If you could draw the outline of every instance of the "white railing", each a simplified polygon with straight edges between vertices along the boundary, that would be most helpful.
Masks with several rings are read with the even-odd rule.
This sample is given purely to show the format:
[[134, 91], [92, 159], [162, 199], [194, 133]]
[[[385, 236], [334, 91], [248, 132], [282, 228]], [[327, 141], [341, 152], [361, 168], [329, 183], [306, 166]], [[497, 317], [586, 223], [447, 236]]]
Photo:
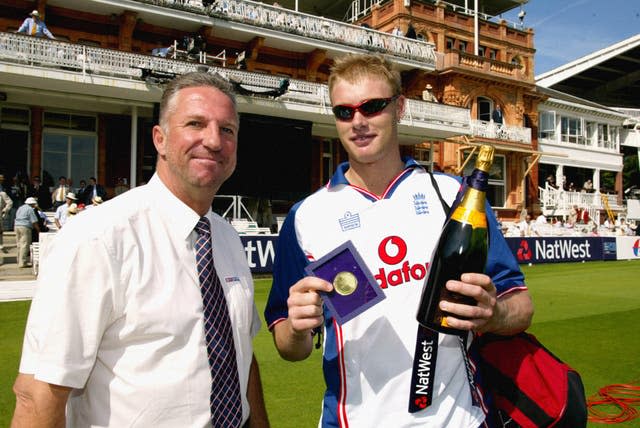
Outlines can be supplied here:
[[[36, 66], [60, 68], [77, 72], [110, 75], [128, 78], [144, 78], [148, 72], [165, 73], [169, 76], [194, 71], [203, 64], [148, 55], [137, 54], [85, 46], [64, 42], [9, 33], [0, 33], [0, 61], [14, 62]], [[414, 125], [440, 123], [452, 126], [468, 128], [469, 118], [469, 110], [453, 106], [407, 99], [407, 106], [403, 120], [404, 124]], [[327, 85], [300, 80], [291, 79], [288, 91], [278, 98], [279, 102], [297, 103], [318, 108], [318, 113], [331, 115], [330, 104]], [[278, 88], [283, 77], [214, 66], [207, 66], [208, 72], [215, 72], [230, 80], [241, 82], [242, 86], [259, 92], [265, 88]]]
[[435, 45], [423, 41], [396, 36], [375, 30], [312, 15], [305, 14], [281, 7], [274, 6], [246, 0], [216, 0], [212, 6], [206, 7], [192, 2], [187, 4], [170, 0], [134, 0], [143, 3], [157, 5], [170, 8], [175, 8], [201, 14], [206, 14], [223, 19], [252, 25], [330, 42], [346, 45], [419, 61], [428, 67], [435, 68], [436, 58]]
[[197, 62], [180, 61], [148, 55], [129, 53], [120, 51], [98, 48], [10, 33], [0, 33], [0, 60], [20, 63], [34, 66], [53, 67], [85, 73], [112, 75], [120, 77], [139, 78], [143, 76], [143, 69], [175, 74], [181, 74], [191, 71], [195, 71], [197, 67], [203, 65]]
[[470, 123], [471, 131], [472, 135], [480, 137], [519, 142], [527, 144], [531, 144], [531, 129], [529, 128], [513, 126], [502, 124], [497, 124], [491, 121], [489, 122], [477, 120], [471, 120]]
[[603, 202], [603, 196], [607, 200], [609, 207], [614, 211], [619, 211], [625, 208], [618, 203], [618, 196], [614, 194], [602, 194], [598, 191], [589, 193], [585, 192], [572, 192], [554, 188], [548, 187], [538, 187], [539, 195], [539, 199], [543, 212], [554, 211], [560, 215], [567, 213], [575, 206], [581, 209], [588, 209], [590, 214], [600, 211], [607, 210]]
[[421, 122], [426, 121], [467, 128], [468, 129], [470, 121], [470, 110], [454, 106], [430, 102], [419, 101], [407, 98], [405, 108], [405, 114], [402, 119], [413, 123], [414, 120]]

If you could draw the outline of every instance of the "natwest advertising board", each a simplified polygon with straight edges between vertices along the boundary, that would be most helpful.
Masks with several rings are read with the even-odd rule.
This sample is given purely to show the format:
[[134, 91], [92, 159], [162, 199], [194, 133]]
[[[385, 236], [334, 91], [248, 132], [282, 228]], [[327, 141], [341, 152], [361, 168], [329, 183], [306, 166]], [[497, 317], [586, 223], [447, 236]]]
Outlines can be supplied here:
[[640, 260], [640, 237], [636, 236], [622, 236], [616, 237], [617, 259], [622, 260], [635, 259]]
[[539, 263], [572, 262], [604, 260], [616, 260], [616, 243], [615, 238], [585, 237], [540, 237], [538, 238], [506, 238], [508, 244], [519, 263]]

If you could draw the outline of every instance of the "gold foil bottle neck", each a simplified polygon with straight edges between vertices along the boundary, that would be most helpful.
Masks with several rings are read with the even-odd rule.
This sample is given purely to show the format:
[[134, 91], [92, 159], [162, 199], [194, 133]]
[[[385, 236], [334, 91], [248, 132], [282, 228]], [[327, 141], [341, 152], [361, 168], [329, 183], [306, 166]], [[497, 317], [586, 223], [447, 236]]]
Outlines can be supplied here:
[[494, 157], [494, 148], [489, 145], [482, 145], [481, 147], [475, 163], [475, 168], [488, 173], [492, 165]]

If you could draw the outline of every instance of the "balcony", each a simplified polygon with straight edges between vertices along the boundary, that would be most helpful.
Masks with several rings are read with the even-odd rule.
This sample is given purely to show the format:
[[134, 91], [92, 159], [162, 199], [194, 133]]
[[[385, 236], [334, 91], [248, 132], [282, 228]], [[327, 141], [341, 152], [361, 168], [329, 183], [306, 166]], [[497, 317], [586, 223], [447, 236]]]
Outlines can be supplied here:
[[549, 216], [568, 216], [574, 206], [580, 209], [586, 209], [592, 219], [599, 219], [602, 213], [606, 213], [607, 207], [614, 213], [618, 213], [624, 211], [625, 207], [620, 203], [618, 195], [612, 194], [603, 194], [598, 191], [590, 193], [584, 192], [572, 192], [550, 187], [539, 187], [538, 189], [541, 208], [544, 215]]
[[[319, 41], [328, 45], [309, 44], [309, 46], [318, 47], [337, 53], [356, 52], [363, 50], [382, 53], [393, 57], [394, 62], [411, 61], [404, 66], [429, 70], [435, 69], [436, 57], [434, 44], [396, 36], [368, 28], [354, 25], [248, 0], [218, 0], [212, 7], [204, 7], [199, 0], [176, 1], [172, 0], [133, 0], [150, 6], [146, 13], [152, 12], [154, 8], [169, 8], [214, 18], [236, 24], [225, 29], [225, 36], [232, 38], [241, 37], [238, 33], [250, 33], [257, 36], [266, 36], [275, 39], [287, 38], [290, 45], [299, 43], [297, 37]], [[220, 27], [219, 23], [212, 20], [211, 24]], [[272, 34], [275, 29], [278, 35]]]
[[[151, 103], [159, 101], [160, 91], [153, 76], [164, 76], [169, 79], [177, 75], [202, 69], [217, 73], [249, 90], [260, 92], [267, 88], [278, 88], [282, 80], [281, 76], [244, 71], [220, 66], [224, 61], [223, 57], [201, 57], [202, 62], [193, 62], [111, 50], [10, 33], [0, 33], [0, 73], [3, 83], [0, 88], [9, 93], [31, 94], [27, 102], [45, 106], [52, 93], [60, 97], [59, 106], [69, 106], [70, 99], [78, 98], [78, 94], [90, 95], [103, 105], [90, 107], [100, 111], [107, 111], [105, 105], [118, 103], [125, 106], [131, 101]], [[327, 85], [289, 78], [289, 89], [281, 97], [266, 97], [258, 94], [238, 97], [240, 111], [275, 116], [308, 120], [321, 129], [317, 135], [335, 136], [334, 120], [330, 107]], [[469, 133], [469, 109], [415, 100], [407, 100], [406, 110], [399, 127], [402, 143], [409, 144], [420, 142], [426, 138], [445, 138], [456, 135]]]
[[485, 76], [492, 76], [496, 78], [506, 79], [529, 83], [533, 84], [533, 75], [527, 72], [522, 65], [509, 63], [471, 54], [466, 52], [453, 50], [444, 54], [442, 64], [438, 64], [438, 70], [443, 71], [450, 69], [462, 69], [466, 71], [475, 71]]
[[471, 120], [470, 122], [471, 134], [474, 136], [491, 139], [502, 140], [512, 142], [517, 142], [530, 145], [532, 142], [530, 128], [520, 127], [477, 120]]

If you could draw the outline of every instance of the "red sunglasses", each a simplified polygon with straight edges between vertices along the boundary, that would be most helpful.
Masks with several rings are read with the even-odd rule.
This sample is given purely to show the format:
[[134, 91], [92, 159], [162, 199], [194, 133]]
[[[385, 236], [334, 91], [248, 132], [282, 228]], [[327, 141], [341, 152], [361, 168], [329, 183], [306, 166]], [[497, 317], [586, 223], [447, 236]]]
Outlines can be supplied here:
[[337, 120], [344, 121], [349, 121], [353, 119], [356, 111], [360, 112], [364, 117], [371, 117], [376, 115], [383, 111], [388, 105], [399, 97], [399, 95], [388, 98], [377, 98], [365, 100], [356, 105], [350, 105], [346, 104], [333, 106], [332, 110]]

